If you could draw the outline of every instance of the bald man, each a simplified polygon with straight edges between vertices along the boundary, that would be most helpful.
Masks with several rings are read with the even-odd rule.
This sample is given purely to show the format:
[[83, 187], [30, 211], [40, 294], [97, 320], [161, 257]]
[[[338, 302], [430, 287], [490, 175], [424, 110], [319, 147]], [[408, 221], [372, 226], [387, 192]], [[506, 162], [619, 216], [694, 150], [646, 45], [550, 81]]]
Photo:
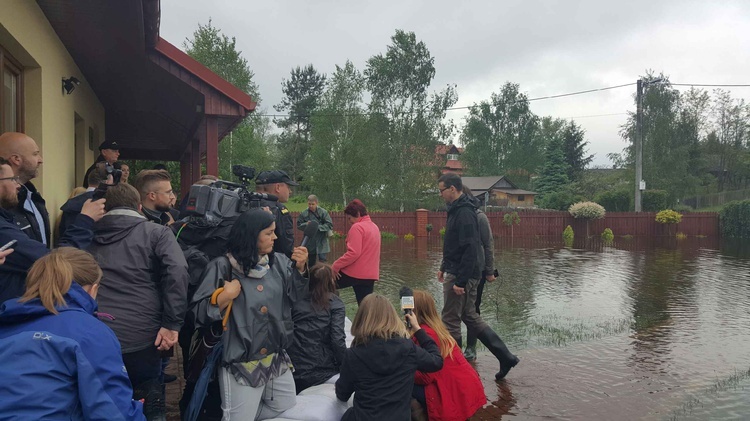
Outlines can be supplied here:
[[39, 168], [43, 162], [42, 156], [39, 147], [32, 138], [22, 133], [12, 132], [6, 132], [0, 136], [0, 156], [7, 160], [16, 177], [18, 175], [21, 186], [18, 195], [18, 204], [14, 209], [10, 210], [14, 217], [16, 224], [31, 238], [49, 246], [50, 242], [50, 231], [49, 216], [46, 206], [45, 201], [31, 182], [38, 174]]

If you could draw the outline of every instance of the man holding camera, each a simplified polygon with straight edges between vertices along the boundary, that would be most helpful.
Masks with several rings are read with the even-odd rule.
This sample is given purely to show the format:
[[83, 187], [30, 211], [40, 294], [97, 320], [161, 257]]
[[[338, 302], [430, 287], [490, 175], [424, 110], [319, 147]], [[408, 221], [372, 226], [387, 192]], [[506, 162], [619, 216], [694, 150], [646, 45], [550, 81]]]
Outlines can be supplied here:
[[274, 251], [282, 253], [291, 258], [294, 246], [294, 230], [293, 221], [290, 211], [282, 204], [288, 202], [292, 191], [290, 186], [298, 186], [299, 184], [293, 181], [285, 171], [277, 170], [271, 171], [262, 171], [256, 178], [256, 191], [262, 193], [266, 193], [277, 197], [279, 201], [261, 200], [261, 207], [268, 207], [275, 217], [276, 221], [276, 228], [275, 233], [277, 237], [274, 243]]
[[116, 141], [108, 140], [99, 145], [100, 154], [92, 165], [87, 170], [84, 177], [83, 187], [89, 188], [88, 178], [89, 174], [93, 171], [97, 163], [102, 162], [106, 162], [119, 170], [119, 164], [116, 164], [120, 154], [119, 151], [119, 146]]
[[105, 162], [100, 162], [95, 164], [95, 170], [90, 173], [88, 179], [88, 187], [86, 192], [71, 198], [62, 205], [60, 209], [62, 213], [60, 220], [58, 232], [57, 241], [64, 236], [65, 232], [70, 225], [74, 222], [75, 218], [79, 215], [84, 204], [88, 200], [93, 200], [96, 188], [101, 184], [112, 184], [112, 176], [107, 174], [105, 166]]

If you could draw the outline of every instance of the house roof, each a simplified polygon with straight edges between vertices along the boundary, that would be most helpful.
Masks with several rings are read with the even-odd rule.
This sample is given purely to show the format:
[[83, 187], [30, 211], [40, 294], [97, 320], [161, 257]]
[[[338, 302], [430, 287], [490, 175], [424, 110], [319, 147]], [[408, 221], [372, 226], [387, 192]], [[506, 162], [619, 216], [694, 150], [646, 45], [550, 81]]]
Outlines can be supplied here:
[[451, 169], [463, 169], [463, 166], [461, 162], [457, 160], [448, 160], [445, 166], [446, 168]]
[[451, 153], [451, 151], [455, 149], [456, 152], [460, 154], [463, 153], [463, 148], [458, 147], [453, 144], [439, 144], [436, 146], [435, 153], [438, 155], [445, 155], [449, 153]]
[[[521, 189], [520, 189], [510, 180], [504, 176], [486, 176], [484, 177], [462, 177], [462, 184], [472, 190], [472, 192], [481, 193], [491, 190], [504, 192], [510, 194], [535, 195], [538, 193]], [[505, 181], [511, 187], [499, 186], [495, 186], [502, 181]]]

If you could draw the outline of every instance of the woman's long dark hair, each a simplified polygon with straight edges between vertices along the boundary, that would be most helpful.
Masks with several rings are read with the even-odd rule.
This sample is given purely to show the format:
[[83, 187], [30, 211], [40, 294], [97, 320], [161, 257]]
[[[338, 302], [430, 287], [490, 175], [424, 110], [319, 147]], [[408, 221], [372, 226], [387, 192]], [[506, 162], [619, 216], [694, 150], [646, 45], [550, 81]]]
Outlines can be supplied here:
[[241, 214], [235, 222], [230, 232], [228, 239], [228, 250], [232, 255], [242, 266], [244, 272], [246, 273], [257, 265], [259, 258], [259, 254], [257, 246], [259, 233], [274, 223], [275, 219], [273, 214], [262, 209], [252, 209]]
[[315, 309], [320, 310], [328, 310], [330, 306], [330, 295], [336, 293], [336, 285], [334, 281], [334, 272], [330, 265], [322, 263], [318, 263], [309, 269], [309, 288], [311, 295], [311, 301]]

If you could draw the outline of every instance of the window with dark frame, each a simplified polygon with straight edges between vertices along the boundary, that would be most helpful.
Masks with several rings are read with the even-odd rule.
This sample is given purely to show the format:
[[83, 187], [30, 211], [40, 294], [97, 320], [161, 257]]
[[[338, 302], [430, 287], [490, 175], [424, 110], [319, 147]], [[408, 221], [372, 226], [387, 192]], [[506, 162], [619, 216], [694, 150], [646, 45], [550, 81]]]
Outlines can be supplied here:
[[520, 203], [520, 201], [525, 201], [525, 196], [523, 195], [519, 195], [518, 194], [517, 199]]
[[9, 132], [23, 132], [23, 69], [19, 62], [14, 59], [5, 49], [0, 46], [0, 133]]

